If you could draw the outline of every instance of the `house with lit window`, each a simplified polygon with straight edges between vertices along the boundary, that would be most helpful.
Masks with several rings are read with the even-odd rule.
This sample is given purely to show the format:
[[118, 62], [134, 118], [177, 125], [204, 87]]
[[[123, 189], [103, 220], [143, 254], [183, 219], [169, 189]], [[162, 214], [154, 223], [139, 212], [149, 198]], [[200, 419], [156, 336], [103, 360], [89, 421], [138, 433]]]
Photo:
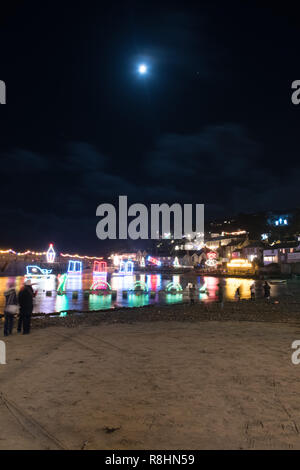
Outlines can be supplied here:
[[293, 263], [300, 262], [300, 248], [299, 241], [291, 241], [289, 242], [284, 242], [272, 245], [263, 250], [263, 262], [265, 266], [274, 263], [282, 264], [287, 263]]

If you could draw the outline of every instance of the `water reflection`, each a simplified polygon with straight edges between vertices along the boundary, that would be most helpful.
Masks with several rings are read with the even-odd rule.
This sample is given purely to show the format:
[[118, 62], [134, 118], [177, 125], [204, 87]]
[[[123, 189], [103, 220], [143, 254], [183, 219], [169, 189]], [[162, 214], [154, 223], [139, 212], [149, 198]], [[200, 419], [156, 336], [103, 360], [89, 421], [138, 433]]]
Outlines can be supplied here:
[[[37, 292], [35, 300], [34, 312], [62, 312], [66, 310], [93, 310], [108, 309], [117, 306], [134, 307], [157, 303], [157, 302], [171, 304], [189, 300], [187, 288], [188, 283], [196, 284], [199, 293], [197, 298], [202, 302], [213, 302], [218, 300], [219, 282], [223, 282], [225, 300], [235, 300], [235, 290], [240, 286], [241, 299], [250, 299], [250, 286], [254, 281], [250, 279], [234, 278], [226, 278], [222, 280], [211, 276], [165, 275], [158, 274], [122, 275], [102, 273], [95, 275], [91, 274], [73, 275], [68, 277], [65, 294], [58, 296], [56, 292], [58, 284], [56, 276], [52, 275], [48, 277], [36, 279], [31, 279]], [[4, 292], [10, 279], [15, 279], [18, 291], [23, 284], [25, 278], [20, 276], [15, 278], [11, 277], [0, 277], [0, 312], [3, 312], [4, 302]], [[92, 294], [88, 295], [84, 291], [89, 291], [95, 280], [110, 283], [113, 294], [99, 295]], [[271, 296], [277, 296], [288, 292], [290, 288], [299, 290], [300, 281], [289, 281], [284, 285], [271, 285]], [[181, 285], [184, 292], [174, 294], [161, 292], [170, 282]], [[141, 294], [130, 292], [137, 280], [146, 286], [148, 292]], [[263, 294], [261, 281], [255, 281], [256, 287], [256, 296], [260, 298]], [[123, 298], [123, 291], [127, 291], [128, 295]]]

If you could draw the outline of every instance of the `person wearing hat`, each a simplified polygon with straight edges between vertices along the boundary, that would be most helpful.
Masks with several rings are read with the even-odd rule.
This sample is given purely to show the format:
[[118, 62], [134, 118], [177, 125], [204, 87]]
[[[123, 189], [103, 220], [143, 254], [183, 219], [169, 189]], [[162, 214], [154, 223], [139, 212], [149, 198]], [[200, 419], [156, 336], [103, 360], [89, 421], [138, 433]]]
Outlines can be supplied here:
[[8, 335], [12, 334], [13, 327], [14, 321], [14, 317], [18, 312], [18, 307], [17, 296], [15, 288], [15, 280], [9, 280], [7, 285], [7, 289], [4, 293], [5, 299], [4, 316], [5, 320], [4, 325], [4, 336], [8, 336]]
[[29, 334], [31, 325], [31, 317], [33, 309], [33, 299], [36, 295], [33, 290], [32, 285], [30, 280], [26, 280], [24, 285], [19, 293], [18, 300], [20, 307], [20, 312], [17, 330], [20, 334], [23, 326], [23, 334]]

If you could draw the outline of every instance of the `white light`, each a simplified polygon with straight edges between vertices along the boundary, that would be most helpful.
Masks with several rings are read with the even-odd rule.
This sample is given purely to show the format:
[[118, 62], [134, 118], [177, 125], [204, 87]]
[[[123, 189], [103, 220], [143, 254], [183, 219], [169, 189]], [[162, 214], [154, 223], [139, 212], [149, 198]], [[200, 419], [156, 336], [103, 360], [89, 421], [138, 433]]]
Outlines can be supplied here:
[[145, 74], [147, 71], [147, 66], [145, 64], [141, 64], [138, 69], [139, 73], [141, 74]]

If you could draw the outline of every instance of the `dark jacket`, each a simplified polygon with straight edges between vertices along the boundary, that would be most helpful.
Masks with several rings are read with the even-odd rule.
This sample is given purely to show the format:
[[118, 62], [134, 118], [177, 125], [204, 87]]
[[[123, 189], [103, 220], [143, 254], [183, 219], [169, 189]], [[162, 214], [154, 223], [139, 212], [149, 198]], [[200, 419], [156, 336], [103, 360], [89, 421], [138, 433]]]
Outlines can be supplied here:
[[24, 286], [20, 291], [19, 293], [18, 300], [20, 307], [21, 313], [32, 313], [33, 307], [33, 300], [34, 294], [33, 290], [31, 286]]

